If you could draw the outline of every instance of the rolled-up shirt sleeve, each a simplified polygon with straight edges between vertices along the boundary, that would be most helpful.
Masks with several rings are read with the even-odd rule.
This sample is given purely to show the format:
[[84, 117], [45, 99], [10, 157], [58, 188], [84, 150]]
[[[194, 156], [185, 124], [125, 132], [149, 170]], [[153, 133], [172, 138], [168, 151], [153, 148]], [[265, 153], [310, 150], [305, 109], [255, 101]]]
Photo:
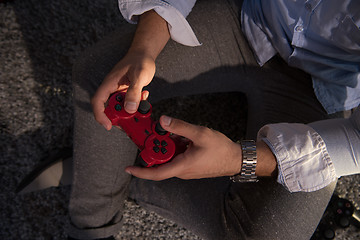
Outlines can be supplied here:
[[277, 181], [285, 187], [289, 192], [298, 192], [300, 191], [309, 192], [318, 190], [326, 186], [341, 176], [360, 173], [359, 161], [360, 157], [360, 108], [348, 119], [330, 119], [308, 124], [287, 123], [271, 124], [265, 126], [258, 132], [258, 140], [261, 139], [268, 145], [276, 157], [279, 171]]
[[147, 11], [152, 10], [156, 11], [163, 19], [167, 21], [170, 34], [173, 40], [187, 46], [197, 46], [201, 45], [191, 27], [186, 19], [187, 16], [191, 11], [196, 1], [197, 0], [169, 0], [165, 1], [161, 0], [118, 0], [119, 8], [121, 13], [126, 20], [131, 23], [136, 24], [138, 20], [138, 16]]

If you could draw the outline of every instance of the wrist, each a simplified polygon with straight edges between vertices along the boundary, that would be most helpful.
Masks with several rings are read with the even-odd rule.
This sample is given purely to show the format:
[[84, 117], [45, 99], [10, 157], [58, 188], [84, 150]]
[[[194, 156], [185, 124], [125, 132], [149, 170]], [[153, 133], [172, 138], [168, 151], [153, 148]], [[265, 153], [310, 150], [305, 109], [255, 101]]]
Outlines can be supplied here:
[[148, 60], [154, 62], [155, 62], [155, 59], [153, 55], [149, 54], [146, 50], [141, 49], [137, 49], [135, 48], [133, 49], [129, 49], [125, 57], [126, 59], [126, 57], [133, 60], [131, 61], [142, 62], [145, 60]]
[[235, 175], [230, 177], [230, 179], [234, 182], [258, 182], [257, 177], [255, 173], [257, 164], [257, 158], [256, 145], [255, 141], [251, 140], [242, 140], [241, 142], [240, 140], [241, 152], [241, 158], [242, 158], [240, 171]]
[[258, 161], [257, 163], [256, 172], [255, 172], [257, 176], [261, 176], [276, 177], [277, 175], [277, 161], [275, 156], [271, 150], [268, 146], [264, 141], [260, 140], [259, 142], [258, 140], [256, 144], [257, 148]]
[[139, 18], [138, 26], [137, 27], [134, 38], [128, 52], [143, 54], [149, 56], [155, 60], [162, 50], [170, 38], [170, 34], [168, 29], [167, 22], [153, 10], [143, 13]]
[[259, 141], [255, 143], [254, 141], [241, 141], [241, 161], [238, 161], [241, 163], [240, 170], [238, 168], [235, 175], [230, 177], [231, 180], [235, 182], [257, 182], [257, 176], [265, 177], [266, 176], [277, 177], [277, 162], [275, 156], [267, 145], [264, 141]]

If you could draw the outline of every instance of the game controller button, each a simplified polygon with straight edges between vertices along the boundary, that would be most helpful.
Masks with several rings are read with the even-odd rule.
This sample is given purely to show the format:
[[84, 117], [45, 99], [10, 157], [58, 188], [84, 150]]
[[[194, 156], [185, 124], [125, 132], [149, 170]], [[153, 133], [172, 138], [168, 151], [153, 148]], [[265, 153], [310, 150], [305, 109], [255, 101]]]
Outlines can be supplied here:
[[167, 149], [163, 147], [161, 149], [162, 154], [163, 154], [167, 153]]
[[156, 154], [157, 153], [160, 151], [159, 147], [155, 146], [154, 145], [153, 150]]
[[335, 232], [331, 229], [327, 229], [323, 231], [323, 235], [325, 239], [333, 239], [335, 236]]
[[159, 146], [160, 145], [160, 141], [158, 139], [154, 139], [153, 143], [157, 146]]
[[162, 142], [161, 140], [161, 145], [162, 147], [166, 147], [168, 144], [164, 139]]
[[349, 218], [345, 217], [341, 217], [338, 221], [339, 225], [343, 228], [346, 228], [350, 226], [350, 223]]
[[116, 104], [115, 107], [116, 112], [117, 111], [121, 111], [122, 109], [121, 105], [120, 104]]
[[121, 102], [122, 102], [123, 98], [121, 94], [118, 94], [116, 97], [116, 101]]
[[150, 103], [148, 101], [144, 100], [142, 100], [139, 105], [138, 112], [140, 112], [142, 114], [146, 114], [150, 111], [151, 107]]
[[167, 131], [163, 129], [159, 122], [158, 122], [155, 127], [155, 131], [160, 135], [164, 135], [167, 134]]
[[351, 216], [352, 214], [352, 212], [350, 210], [346, 209], [344, 213], [345, 213], [346, 216]]

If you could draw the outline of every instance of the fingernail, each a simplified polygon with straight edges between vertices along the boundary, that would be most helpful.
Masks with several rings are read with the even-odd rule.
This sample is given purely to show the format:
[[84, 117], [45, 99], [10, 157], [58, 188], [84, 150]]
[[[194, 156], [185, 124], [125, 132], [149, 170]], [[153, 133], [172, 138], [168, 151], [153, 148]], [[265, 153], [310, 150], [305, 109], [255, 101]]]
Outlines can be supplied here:
[[164, 125], [165, 126], [169, 126], [171, 124], [172, 118], [167, 116], [163, 116], [162, 118], [162, 122]]
[[109, 130], [108, 126], [106, 124], [102, 124], [105, 129], [108, 130]]
[[132, 175], [131, 171], [127, 169], [124, 171], [130, 175]]
[[144, 95], [144, 99], [147, 99], [149, 96], [149, 92], [146, 92]]
[[136, 102], [125, 102], [125, 105], [124, 105], [127, 112], [135, 112], [137, 110], [137, 106]]

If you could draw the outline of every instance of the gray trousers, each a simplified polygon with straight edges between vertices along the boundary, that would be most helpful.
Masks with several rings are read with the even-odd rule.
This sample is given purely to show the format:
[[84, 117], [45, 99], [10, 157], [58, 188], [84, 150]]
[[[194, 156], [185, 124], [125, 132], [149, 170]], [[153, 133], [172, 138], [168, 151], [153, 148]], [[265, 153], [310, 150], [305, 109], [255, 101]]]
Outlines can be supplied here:
[[[172, 179], [156, 182], [133, 178], [124, 172], [125, 167], [133, 164], [137, 153], [137, 148], [122, 132], [115, 128], [108, 132], [94, 120], [90, 100], [99, 85], [110, 70], [125, 54], [131, 42], [135, 27], [127, 24], [86, 51], [78, 60], [73, 69], [75, 117], [74, 140], [74, 172], [69, 210], [71, 219], [70, 236], [82, 239], [91, 239], [116, 235], [121, 226], [124, 200], [130, 197], [142, 206], [178, 223], [204, 239], [309, 239], [321, 218], [335, 187], [335, 183], [319, 191], [310, 193], [289, 193], [273, 179], [263, 179], [259, 183], [235, 184], [230, 182], [228, 178], [220, 178], [193, 180]], [[151, 104], [170, 97], [219, 92], [241, 92], [246, 95], [248, 104], [247, 138], [254, 139], [258, 130], [267, 123], [286, 122], [295, 122], [306, 123], [327, 118], [326, 113], [314, 95], [310, 76], [300, 70], [288, 67], [282, 60], [275, 57], [261, 69], [256, 63], [246, 40], [241, 32], [239, 20], [241, 2], [231, 1], [199, 1], [188, 18], [191, 25], [203, 45], [195, 48], [187, 47], [170, 41], [158, 58], [156, 75], [149, 87]]]

